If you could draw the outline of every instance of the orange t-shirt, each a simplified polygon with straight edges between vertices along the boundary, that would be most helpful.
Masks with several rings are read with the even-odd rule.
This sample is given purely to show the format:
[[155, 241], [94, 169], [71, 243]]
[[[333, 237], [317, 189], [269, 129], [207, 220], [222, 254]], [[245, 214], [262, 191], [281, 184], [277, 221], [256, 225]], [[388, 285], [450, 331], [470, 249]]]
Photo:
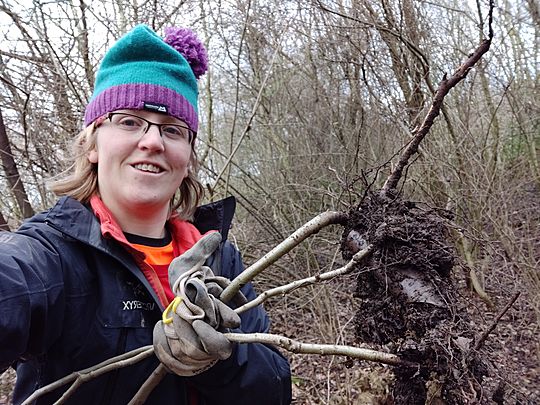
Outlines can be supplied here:
[[145, 254], [145, 262], [153, 268], [158, 277], [160, 282], [164, 289], [168, 301], [170, 302], [174, 299], [174, 295], [170, 287], [168, 279], [168, 266], [175, 257], [174, 253], [173, 240], [168, 244], [161, 247], [156, 247], [132, 243], [132, 246]]

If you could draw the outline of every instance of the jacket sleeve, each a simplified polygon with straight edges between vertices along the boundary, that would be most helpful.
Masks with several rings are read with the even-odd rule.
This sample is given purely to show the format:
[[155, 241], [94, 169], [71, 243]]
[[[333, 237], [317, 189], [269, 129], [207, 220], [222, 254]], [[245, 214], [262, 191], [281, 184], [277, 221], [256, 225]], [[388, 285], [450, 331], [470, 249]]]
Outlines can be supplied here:
[[61, 332], [63, 308], [63, 288], [62, 273], [59, 255], [52, 245], [43, 240], [16, 233], [4, 232], [0, 234], [0, 370], [4, 370], [20, 359], [27, 359], [44, 354]]
[[[247, 405], [256, 403], [260, 405], [272, 405], [291, 404], [291, 377], [289, 364], [285, 357], [274, 347], [256, 343], [249, 344], [237, 344], [230, 358], [219, 362], [209, 370], [197, 376], [191, 377], [190, 380], [206, 403], [214, 405], [225, 404]], [[269, 316], [260, 305], [241, 314], [241, 323], [240, 332], [247, 333], [268, 332], [270, 325]], [[223, 247], [220, 274], [233, 280], [243, 269], [243, 264], [239, 252], [227, 241]], [[242, 291], [248, 300], [254, 299], [256, 295], [251, 282], [243, 287]]]

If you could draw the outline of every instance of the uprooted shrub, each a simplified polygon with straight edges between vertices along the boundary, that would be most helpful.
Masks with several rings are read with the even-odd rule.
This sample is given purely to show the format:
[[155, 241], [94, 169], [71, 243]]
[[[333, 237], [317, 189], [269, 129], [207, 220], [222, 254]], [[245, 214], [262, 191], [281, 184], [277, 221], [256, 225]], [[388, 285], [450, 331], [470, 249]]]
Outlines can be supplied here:
[[374, 244], [376, 248], [369, 260], [359, 271], [355, 296], [359, 299], [360, 308], [355, 317], [356, 335], [359, 341], [385, 347], [402, 358], [419, 364], [419, 368], [399, 367], [394, 369], [395, 378], [392, 389], [393, 402], [401, 404], [423, 404], [437, 398], [452, 404], [469, 403], [477, 399], [479, 388], [487, 369], [474, 347], [474, 337], [462, 298], [457, 292], [452, 276], [455, 254], [450, 238], [448, 225], [451, 213], [426, 207], [420, 204], [404, 200], [400, 197], [381, 193], [369, 193], [360, 204], [352, 209], [342, 237], [342, 251], [344, 258], [349, 259], [358, 251], [369, 244]]

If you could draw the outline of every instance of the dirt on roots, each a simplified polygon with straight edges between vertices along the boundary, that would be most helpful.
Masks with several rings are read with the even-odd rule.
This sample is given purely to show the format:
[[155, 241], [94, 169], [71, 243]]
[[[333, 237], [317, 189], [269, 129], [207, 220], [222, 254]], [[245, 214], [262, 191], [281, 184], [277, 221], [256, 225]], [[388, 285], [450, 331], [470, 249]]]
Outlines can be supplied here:
[[475, 341], [465, 303], [460, 299], [451, 277], [456, 255], [453, 246], [449, 241], [449, 212], [422, 207], [418, 204], [390, 196], [370, 194], [356, 207], [350, 211], [348, 223], [343, 233], [342, 250], [345, 259], [350, 259], [355, 252], [370, 244], [375, 246], [374, 252], [359, 274], [355, 295], [360, 300], [360, 306], [355, 318], [355, 330], [358, 341], [384, 346], [405, 360], [417, 363], [418, 367], [396, 367], [394, 371], [395, 377], [391, 394], [393, 403], [404, 404], [425, 404], [438, 400], [453, 404], [470, 403], [475, 401], [487, 369], [474, 347]]

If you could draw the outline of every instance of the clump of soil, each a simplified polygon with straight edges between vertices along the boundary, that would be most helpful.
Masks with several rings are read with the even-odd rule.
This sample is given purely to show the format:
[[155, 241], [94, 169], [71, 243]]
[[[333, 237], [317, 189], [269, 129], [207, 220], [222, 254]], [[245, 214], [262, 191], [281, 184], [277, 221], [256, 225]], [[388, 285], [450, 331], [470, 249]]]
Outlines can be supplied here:
[[362, 267], [358, 277], [355, 296], [360, 300], [360, 308], [355, 318], [356, 335], [359, 341], [384, 346], [405, 359], [420, 364], [418, 368], [400, 367], [395, 368], [395, 383], [392, 390], [393, 402], [401, 404], [423, 404], [438, 398], [448, 403], [460, 404], [474, 401], [486, 369], [474, 348], [474, 338], [469, 319], [452, 282], [451, 275], [455, 257], [454, 248], [449, 241], [448, 220], [451, 216], [448, 212], [424, 208], [412, 202], [380, 194], [370, 194], [349, 213], [349, 219], [343, 235], [342, 250], [344, 258], [349, 259], [359, 250], [370, 244], [375, 246], [374, 252]]

